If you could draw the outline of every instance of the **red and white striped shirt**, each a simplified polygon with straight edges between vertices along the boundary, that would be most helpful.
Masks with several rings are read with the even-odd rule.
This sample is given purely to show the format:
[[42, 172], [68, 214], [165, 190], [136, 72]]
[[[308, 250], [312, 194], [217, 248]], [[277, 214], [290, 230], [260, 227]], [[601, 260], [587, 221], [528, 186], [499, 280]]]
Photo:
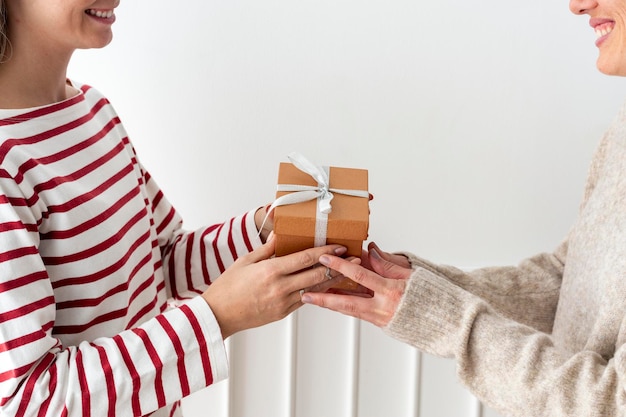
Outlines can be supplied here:
[[[228, 376], [228, 366], [221, 332], [207, 303], [197, 295], [235, 259], [260, 244], [252, 212], [228, 221], [192, 232], [181, 230], [181, 219], [139, 162], [118, 116], [106, 98], [89, 86], [79, 84], [80, 94], [63, 102], [27, 110], [0, 110], [0, 416], [140, 416], [159, 410], [158, 415], [178, 415], [180, 398]], [[168, 308], [169, 299], [190, 299], [177, 308]]]

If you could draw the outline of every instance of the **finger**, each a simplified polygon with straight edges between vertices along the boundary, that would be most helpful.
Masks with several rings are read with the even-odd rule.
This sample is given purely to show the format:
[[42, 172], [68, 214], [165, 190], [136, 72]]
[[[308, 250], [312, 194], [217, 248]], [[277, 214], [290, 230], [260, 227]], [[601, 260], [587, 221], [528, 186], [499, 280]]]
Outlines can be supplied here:
[[300, 271], [289, 276], [284, 282], [287, 291], [291, 292], [292, 291], [324, 291], [332, 286], [337, 284], [340, 275], [338, 274], [337, 278], [329, 277], [328, 271], [333, 271], [324, 266], [318, 266], [320, 265]]
[[378, 319], [376, 315], [376, 310], [373, 306], [373, 299], [356, 296], [327, 293], [314, 293], [308, 292], [303, 294], [302, 299], [302, 303], [315, 305], [324, 308], [373, 323], [377, 323]]
[[389, 253], [382, 250], [379, 247], [376, 243], [373, 242], [368, 245], [368, 251], [376, 250], [381, 257], [386, 260], [390, 262], [405, 268], [410, 268], [411, 266], [409, 261], [407, 257], [403, 255]]
[[385, 279], [374, 272], [367, 269], [357, 264], [335, 256], [324, 255], [319, 258], [321, 264], [329, 267], [339, 272], [343, 275], [351, 279], [357, 283], [375, 292], [383, 290], [386, 286]]
[[387, 278], [400, 279], [405, 279], [410, 277], [411, 270], [400, 266], [395, 263], [390, 261], [383, 258], [380, 253], [376, 249], [372, 249], [369, 253], [370, 263], [374, 271], [380, 275]]
[[358, 286], [355, 290], [346, 290], [339, 288], [330, 288], [326, 293], [340, 294], [360, 297], [367, 298], [371, 298], [374, 296], [374, 292], [362, 286]]
[[382, 250], [375, 242], [371, 242], [368, 246], [368, 251], [371, 251], [376, 250], [380, 256], [382, 258], [390, 262], [393, 262], [397, 255], [391, 254]]
[[304, 305], [301, 300], [302, 295], [299, 292], [295, 294], [293, 304], [288, 308], [286, 312], [285, 317], [289, 315]]
[[298, 252], [272, 259], [278, 272], [284, 275], [289, 275], [309, 268], [317, 264], [320, 256], [325, 255], [335, 255], [340, 256], [346, 253], [347, 249], [345, 247], [338, 245], [327, 245], [308, 249]]
[[[339, 285], [342, 281], [348, 279], [328, 267], [316, 265], [290, 275], [288, 280], [285, 281], [284, 288], [287, 292], [292, 292], [296, 291], [300, 293], [306, 291], [324, 292], [335, 286]], [[361, 262], [360, 258], [350, 257], [346, 259], [357, 264]], [[368, 292], [366, 288], [363, 292]], [[341, 249], [339, 252], [343, 252]]]
[[[338, 276], [332, 277], [328, 279], [325, 272], [324, 274], [324, 279], [320, 282], [308, 287], [304, 287], [303, 290], [307, 292], [325, 292], [333, 287], [337, 285], [344, 279], [343, 275], [335, 273]], [[323, 267], [325, 271], [327, 267]]]
[[[373, 295], [373, 291], [359, 284], [357, 284], [349, 278], [327, 267], [327, 275], [333, 276], [332, 284], [328, 286], [326, 292], [330, 292], [338, 294], [357, 295], [369, 297]], [[350, 258], [344, 258], [357, 265], [363, 265], [361, 258], [348, 257]], [[329, 274], [328, 271], [334, 271]], [[369, 269], [366, 265], [365, 269]]]
[[362, 249], [361, 260], [361, 265], [366, 268], [371, 270], [372, 268], [369, 261], [369, 255], [368, 251], [370, 248], [371, 244], [369, 245], [368, 246], [368, 250]]
[[268, 241], [264, 244], [253, 251], [239, 258], [243, 262], [247, 264], [251, 264], [259, 262], [259, 261], [271, 258], [275, 252], [275, 239], [268, 239]]

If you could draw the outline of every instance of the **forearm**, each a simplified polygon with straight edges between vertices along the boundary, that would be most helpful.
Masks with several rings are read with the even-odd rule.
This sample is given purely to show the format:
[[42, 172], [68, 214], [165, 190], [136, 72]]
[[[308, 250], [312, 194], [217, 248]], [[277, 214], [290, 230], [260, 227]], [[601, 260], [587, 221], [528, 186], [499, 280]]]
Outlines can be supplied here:
[[507, 415], [564, 416], [622, 416], [619, 406], [624, 394], [624, 347], [619, 347], [614, 359], [607, 361], [595, 352], [584, 351], [566, 359], [562, 356], [549, 335], [507, 318], [497, 312], [487, 303], [451, 282], [419, 267], [409, 281], [406, 292], [393, 319], [384, 329], [391, 336], [432, 354], [457, 359], [459, 378], [484, 402]]
[[553, 253], [544, 253], [528, 259], [515, 266], [489, 267], [467, 271], [455, 267], [435, 264], [410, 254], [408, 255], [413, 267], [423, 268], [453, 283], [489, 303], [495, 310], [511, 319], [545, 332], [550, 332], [552, 326], [557, 305], [564, 265], [565, 243]]
[[[190, 393], [227, 377], [227, 360], [219, 328], [204, 301], [198, 298], [179, 308], [160, 315], [138, 327], [111, 337], [103, 337], [90, 342], [83, 342], [76, 346], [61, 346], [49, 332], [30, 344], [10, 343], [9, 350], [4, 350], [0, 367], [0, 414], [31, 416], [73, 415], [85, 410], [94, 417], [102, 415], [131, 416], [145, 415], [177, 400]], [[22, 326], [36, 325], [33, 316], [22, 319]], [[0, 331], [4, 332], [7, 323], [0, 325]]]
[[232, 218], [226, 222], [205, 227], [195, 231], [175, 230], [172, 234], [171, 243], [164, 251], [164, 270], [170, 290], [171, 296], [176, 299], [185, 299], [200, 294], [231, 265], [241, 256], [248, 253], [262, 244], [256, 228], [253, 210], [240, 216]]

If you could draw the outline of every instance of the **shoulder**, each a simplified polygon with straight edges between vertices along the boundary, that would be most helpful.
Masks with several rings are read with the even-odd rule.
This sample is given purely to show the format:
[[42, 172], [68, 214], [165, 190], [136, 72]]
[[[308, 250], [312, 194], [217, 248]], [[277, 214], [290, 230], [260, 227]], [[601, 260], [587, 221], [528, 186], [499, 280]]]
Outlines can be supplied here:
[[612, 123], [606, 135], [614, 140], [619, 139], [623, 140], [626, 136], [626, 102], [624, 102], [621, 107], [617, 114], [614, 118]]
[[92, 85], [74, 80], [68, 78], [67, 83], [80, 92], [87, 100], [93, 101], [97, 101], [103, 99], [108, 101], [108, 100], [104, 93]]
[[624, 172], [626, 169], [626, 103], [624, 103], [601, 139], [591, 159], [588, 175], [587, 182], [584, 193], [583, 204], [587, 201], [599, 180], [603, 177], [612, 173], [619, 172]]

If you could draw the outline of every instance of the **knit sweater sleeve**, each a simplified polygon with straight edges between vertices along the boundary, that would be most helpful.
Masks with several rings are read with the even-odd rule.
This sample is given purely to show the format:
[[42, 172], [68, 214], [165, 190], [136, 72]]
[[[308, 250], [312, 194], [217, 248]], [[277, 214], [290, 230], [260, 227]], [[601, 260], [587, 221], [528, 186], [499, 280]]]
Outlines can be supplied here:
[[567, 242], [563, 242], [554, 253], [542, 253], [523, 261], [517, 266], [488, 267], [467, 271], [448, 265], [438, 265], [406, 252], [413, 267], [422, 268], [443, 279], [449, 281], [489, 303], [497, 312], [513, 320], [545, 332], [550, 332], [553, 323], [557, 305], [567, 246]]
[[434, 355], [455, 358], [458, 364], [458, 376], [463, 383], [488, 405], [510, 416], [620, 416], [626, 394], [626, 348], [621, 347], [610, 361], [593, 352], [583, 351], [565, 360], [555, 347], [549, 335], [503, 316], [485, 301], [426, 269], [417, 268], [410, 279], [406, 292], [394, 317], [384, 330], [393, 337]]
[[[429, 271], [433, 274], [453, 283], [490, 304], [493, 309], [506, 317], [544, 332], [550, 332], [552, 327], [560, 290], [568, 249], [568, 237], [552, 252], [541, 253], [524, 260], [517, 265], [489, 267], [468, 271], [451, 266], [437, 264], [408, 252], [404, 253], [409, 259], [413, 267], [422, 268]], [[599, 145], [592, 159], [580, 208], [582, 211], [596, 184], [602, 165], [606, 159], [608, 132]]]

